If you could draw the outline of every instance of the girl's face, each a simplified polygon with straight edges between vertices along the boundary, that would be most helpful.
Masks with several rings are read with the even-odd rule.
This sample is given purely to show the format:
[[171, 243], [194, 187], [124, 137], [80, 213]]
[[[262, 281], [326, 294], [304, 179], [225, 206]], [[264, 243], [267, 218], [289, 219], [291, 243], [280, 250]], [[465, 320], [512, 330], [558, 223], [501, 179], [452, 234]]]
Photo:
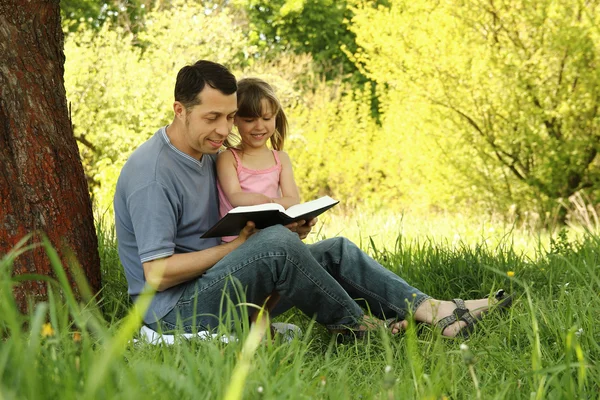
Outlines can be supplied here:
[[258, 148], [265, 146], [267, 142], [274, 133], [275, 131], [275, 119], [270, 102], [266, 99], [261, 99], [261, 107], [262, 115], [258, 117], [248, 117], [235, 116], [235, 121], [234, 121], [240, 135], [243, 147]]

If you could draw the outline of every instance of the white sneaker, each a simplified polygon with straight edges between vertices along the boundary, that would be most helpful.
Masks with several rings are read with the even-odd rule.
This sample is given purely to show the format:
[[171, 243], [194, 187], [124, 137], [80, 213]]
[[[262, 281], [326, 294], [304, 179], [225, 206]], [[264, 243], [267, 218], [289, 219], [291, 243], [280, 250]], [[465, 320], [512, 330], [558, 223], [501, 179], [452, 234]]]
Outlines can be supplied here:
[[282, 335], [284, 341], [290, 342], [296, 337], [301, 338], [303, 333], [300, 327], [290, 323], [273, 322], [275, 323], [271, 323], [273, 330]]
[[174, 335], [172, 334], [160, 334], [145, 325], [143, 325], [140, 330], [140, 340], [145, 341], [150, 344], [155, 345], [159, 344], [170, 345], [174, 344], [177, 339], [200, 339], [202, 340], [215, 338], [219, 338], [222, 342], [227, 343], [231, 340], [235, 340], [235, 338], [222, 335], [220, 338], [218, 334], [212, 334], [207, 331], [200, 331], [195, 334], [183, 333]]
[[[228, 343], [231, 341], [236, 340], [235, 336], [229, 336], [213, 334], [207, 331], [200, 331], [195, 334], [186, 333], [170, 334], [160, 334], [143, 324], [140, 330], [140, 339], [134, 339], [134, 343], [143, 342], [154, 345], [162, 344], [167, 345], [171, 345], [175, 343], [177, 339], [198, 339], [202, 340], [218, 338], [221, 342]], [[283, 340], [290, 342], [296, 337], [300, 338], [302, 335], [302, 329], [293, 324], [276, 322], [271, 324], [271, 325], [275, 331], [283, 336]]]

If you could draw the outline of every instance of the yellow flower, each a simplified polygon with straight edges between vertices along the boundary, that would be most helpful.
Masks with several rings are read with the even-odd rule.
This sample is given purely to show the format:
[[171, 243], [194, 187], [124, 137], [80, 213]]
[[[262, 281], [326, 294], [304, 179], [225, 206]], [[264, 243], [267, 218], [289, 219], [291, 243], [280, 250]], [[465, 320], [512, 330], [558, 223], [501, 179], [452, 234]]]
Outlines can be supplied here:
[[73, 335], [73, 341], [76, 342], [81, 342], [81, 333], [79, 332], [74, 332]]
[[515, 276], [515, 272], [513, 271], [508, 271], [507, 273], [508, 277], [513, 277]]
[[41, 334], [45, 339], [45, 337], [54, 336], [54, 330], [52, 327], [51, 323], [45, 323], [42, 328]]

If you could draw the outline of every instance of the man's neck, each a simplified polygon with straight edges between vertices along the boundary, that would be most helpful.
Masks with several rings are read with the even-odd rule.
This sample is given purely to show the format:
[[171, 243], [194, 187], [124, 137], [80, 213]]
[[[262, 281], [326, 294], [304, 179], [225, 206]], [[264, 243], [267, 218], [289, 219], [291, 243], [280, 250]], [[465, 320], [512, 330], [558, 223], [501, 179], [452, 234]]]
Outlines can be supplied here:
[[200, 161], [202, 158], [202, 153], [198, 156], [189, 154], [188, 150], [183, 141], [184, 140], [184, 136], [182, 132], [182, 128], [175, 119], [171, 124], [166, 127], [166, 134], [171, 144], [176, 148], [182, 152]]

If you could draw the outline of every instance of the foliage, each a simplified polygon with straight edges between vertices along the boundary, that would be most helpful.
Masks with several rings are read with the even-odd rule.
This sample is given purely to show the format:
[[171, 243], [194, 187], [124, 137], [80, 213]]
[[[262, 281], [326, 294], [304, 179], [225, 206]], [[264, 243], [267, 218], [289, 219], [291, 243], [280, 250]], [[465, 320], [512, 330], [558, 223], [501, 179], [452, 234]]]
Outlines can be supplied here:
[[[365, 76], [350, 59], [348, 55], [356, 50], [355, 35], [348, 25], [352, 17], [352, 12], [346, 1], [319, 0], [238, 0], [232, 3], [248, 18], [248, 37], [251, 43], [257, 46], [255, 57], [259, 59], [277, 59], [282, 52], [291, 52], [298, 55], [310, 54], [314, 60], [313, 69], [327, 80], [341, 81], [351, 84], [353, 90], [371, 88], [370, 98], [361, 99], [370, 103], [372, 116], [378, 119], [378, 99], [375, 89], [375, 83]], [[388, 1], [377, 0], [377, 4], [384, 4]]]
[[369, 101], [370, 97], [370, 88], [352, 90], [351, 86], [338, 81], [332, 84], [322, 82], [315, 88], [314, 93], [305, 93], [301, 101], [291, 110], [291, 135], [288, 148], [290, 156], [296, 164], [295, 173], [302, 195], [306, 199], [315, 198], [326, 194], [343, 200], [343, 206], [351, 209], [361, 206], [378, 208], [385, 204], [392, 207], [399, 188], [393, 186], [391, 176], [394, 172], [394, 162], [387, 157], [386, 138], [380, 134], [378, 125], [371, 117]]
[[[340, 199], [348, 208], [401, 210], [410, 208], [428, 212], [499, 213], [512, 221], [513, 215], [551, 225], [556, 211], [574, 193], [585, 191], [591, 205], [596, 206], [600, 195], [597, 110], [600, 68], [596, 68], [598, 48], [595, 1], [578, 8], [567, 0], [556, 3], [515, 3], [515, 10], [497, 1], [493, 9], [481, 2], [462, 3], [349, 1], [354, 17], [346, 22], [347, 6], [330, 7], [327, 1], [298, 2], [220, 1], [186, 2], [176, 0], [149, 4], [138, 31], [122, 21], [109, 21], [97, 27], [79, 25], [66, 37], [66, 89], [72, 107], [75, 132], [94, 199], [101, 209], [109, 209], [118, 172], [131, 152], [173, 116], [169, 106], [176, 72], [183, 65], [205, 57], [228, 65], [239, 77], [257, 74], [273, 84], [284, 104], [292, 127], [286, 150], [291, 154], [300, 188], [305, 200], [326, 193]], [[320, 38], [321, 26], [317, 19], [332, 14], [326, 29], [341, 32], [334, 25], [341, 23], [360, 46], [356, 49], [344, 39], [326, 44], [344, 52], [378, 85], [349, 83], [344, 72], [322, 77], [324, 59], [342, 60], [300, 42], [303, 34]], [[289, 35], [299, 46], [273, 42], [261, 48], [255, 34], [275, 28], [301, 31]], [[374, 90], [381, 100], [375, 121], [370, 107]]]
[[250, 40], [257, 45], [262, 52], [275, 56], [283, 50], [290, 50], [298, 54], [311, 54], [316, 63], [329, 78], [339, 77], [356, 71], [356, 67], [341, 50], [342, 45], [355, 50], [354, 35], [348, 28], [346, 23], [351, 16], [345, 1], [321, 0], [276, 0], [272, 1], [258, 0], [242, 0], [236, 2], [247, 15], [250, 23]]
[[[568, 197], [585, 188], [594, 188], [594, 198], [598, 199], [600, 128], [598, 102], [600, 98], [600, 40], [598, 27], [599, 3], [593, 2], [538, 0], [534, 1], [500, 2], [454, 0], [446, 2], [421, 2], [395, 1], [388, 7], [374, 7], [371, 1], [356, 1], [351, 27], [359, 46], [353, 57], [368, 76], [386, 87], [386, 115], [394, 121], [405, 117], [415, 137], [434, 135], [432, 139], [417, 139], [430, 143], [418, 148], [423, 163], [443, 153], [452, 168], [442, 168], [448, 177], [459, 173], [459, 192], [467, 195], [469, 185], [484, 196], [473, 195], [481, 201], [495, 201], [495, 206], [506, 210], [511, 203], [528, 209], [532, 203], [540, 211], [550, 211], [558, 199]], [[449, 189], [456, 192], [454, 183]], [[433, 146], [438, 141], [441, 148]]]
[[112, 201], [112, 194], [120, 169], [131, 152], [154, 133], [159, 126], [169, 123], [173, 115], [168, 103], [174, 98], [172, 92], [177, 71], [183, 66], [199, 59], [206, 58], [235, 67], [243, 64], [246, 42], [239, 28], [233, 23], [232, 16], [224, 10], [207, 15], [203, 6], [192, 3], [179, 2], [176, 6], [164, 11], [151, 11], [146, 16], [145, 31], [134, 34], [107, 21], [98, 32], [83, 25], [65, 39], [65, 84], [68, 99], [71, 105], [75, 136], [79, 143], [82, 157], [94, 199], [102, 209], [108, 208]]
[[88, 28], [95, 29], [101, 28], [105, 22], [110, 22], [121, 27], [128, 31], [136, 32], [143, 24], [143, 19], [145, 13], [155, 1], [150, 0], [61, 0], [60, 4], [63, 26], [67, 34], [76, 30], [82, 25]]

